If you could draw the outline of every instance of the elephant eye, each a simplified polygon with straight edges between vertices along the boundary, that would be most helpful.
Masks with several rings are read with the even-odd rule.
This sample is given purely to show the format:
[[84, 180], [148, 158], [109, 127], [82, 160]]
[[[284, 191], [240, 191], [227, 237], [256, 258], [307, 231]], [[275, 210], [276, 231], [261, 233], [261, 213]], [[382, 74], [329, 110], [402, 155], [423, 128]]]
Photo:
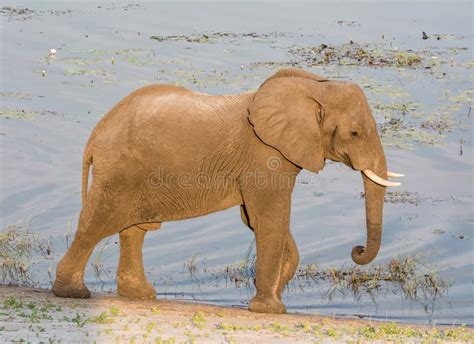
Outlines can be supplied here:
[[358, 132], [356, 131], [351, 131], [351, 136], [354, 138], [358, 136]]

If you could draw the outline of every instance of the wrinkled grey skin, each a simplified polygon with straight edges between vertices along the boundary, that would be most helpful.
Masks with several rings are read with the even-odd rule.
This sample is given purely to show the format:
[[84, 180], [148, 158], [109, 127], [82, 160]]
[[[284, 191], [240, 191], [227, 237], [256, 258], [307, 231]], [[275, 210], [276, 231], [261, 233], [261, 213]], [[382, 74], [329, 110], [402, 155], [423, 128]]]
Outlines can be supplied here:
[[[118, 294], [132, 298], [150, 299], [155, 297], [155, 291], [146, 279], [143, 268], [141, 248], [146, 231], [159, 228], [162, 222], [191, 218], [239, 205], [243, 221], [255, 233], [257, 254], [256, 269], [256, 296], [250, 301], [249, 309], [256, 312], [281, 313], [287, 311], [281, 300], [282, 287], [294, 276], [299, 260], [298, 252], [289, 228], [291, 196], [296, 177], [302, 168], [316, 173], [323, 168], [325, 159], [342, 162], [356, 170], [370, 169], [383, 178], [387, 178], [386, 161], [375, 123], [363, 92], [354, 84], [331, 80], [297, 69], [284, 69], [267, 79], [257, 92], [226, 96], [214, 96], [197, 93], [172, 85], [151, 85], [133, 92], [116, 105], [96, 126], [85, 148], [83, 179], [83, 205], [75, 238], [70, 248], [58, 265], [53, 291], [57, 296], [83, 298], [91, 296], [83, 281], [84, 269], [92, 251], [101, 239], [120, 232], [120, 260], [118, 270]], [[352, 252], [352, 259], [359, 264], [366, 264], [374, 259], [380, 247], [384, 188], [362, 175], [366, 194], [367, 242], [365, 248], [357, 245]], [[89, 191], [87, 187], [89, 166], [93, 164], [93, 177]]]

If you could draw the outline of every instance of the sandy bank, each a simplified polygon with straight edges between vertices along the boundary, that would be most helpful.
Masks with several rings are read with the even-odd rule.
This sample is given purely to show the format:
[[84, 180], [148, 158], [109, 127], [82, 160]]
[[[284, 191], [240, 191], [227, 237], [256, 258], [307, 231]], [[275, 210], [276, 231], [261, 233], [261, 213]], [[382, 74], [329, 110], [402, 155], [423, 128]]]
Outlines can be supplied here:
[[406, 342], [432, 342], [439, 340], [450, 342], [474, 341], [474, 331], [463, 327], [444, 328], [383, 323], [365, 320], [332, 318], [299, 314], [273, 315], [251, 313], [245, 309], [226, 307], [219, 307], [172, 300], [140, 301], [132, 301], [112, 295], [93, 294], [93, 298], [86, 300], [56, 298], [49, 290], [18, 287], [0, 286], [0, 342], [69, 342], [170, 343], [280, 343], [298, 342], [302, 343], [325, 342], [370, 341], [384, 342], [394, 340]]

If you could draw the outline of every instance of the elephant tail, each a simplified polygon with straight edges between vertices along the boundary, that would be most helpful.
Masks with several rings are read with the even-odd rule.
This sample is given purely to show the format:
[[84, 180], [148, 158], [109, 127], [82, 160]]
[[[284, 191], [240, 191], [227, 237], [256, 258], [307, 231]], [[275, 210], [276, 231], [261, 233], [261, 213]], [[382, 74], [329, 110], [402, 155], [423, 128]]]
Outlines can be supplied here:
[[92, 163], [92, 157], [91, 146], [89, 142], [86, 146], [83, 157], [83, 161], [82, 180], [82, 205], [84, 206], [87, 196], [88, 187], [89, 173], [90, 167]]

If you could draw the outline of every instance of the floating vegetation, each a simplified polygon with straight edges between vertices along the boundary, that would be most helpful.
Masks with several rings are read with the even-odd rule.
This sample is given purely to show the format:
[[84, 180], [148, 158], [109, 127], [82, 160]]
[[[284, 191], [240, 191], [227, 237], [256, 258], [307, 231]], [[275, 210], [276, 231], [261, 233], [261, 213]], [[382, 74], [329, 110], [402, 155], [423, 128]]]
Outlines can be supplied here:
[[38, 112], [33, 111], [21, 110], [3, 110], [1, 111], [0, 112], [0, 117], [3, 117], [9, 119], [30, 120], [34, 120], [38, 116]]
[[[149, 65], [155, 63], [155, 53], [154, 49], [145, 49], [135, 48], [131, 49], [105, 50], [96, 49], [84, 50], [75, 50], [70, 52], [82, 54], [86, 56], [101, 56], [105, 55], [113, 57], [100, 60], [101, 59], [95, 59], [95, 62], [98, 62], [115, 64], [115, 58], [117, 58], [128, 63], [136, 65]], [[86, 61], [92, 61], [89, 57], [85, 58], [82, 58]]]
[[[98, 67], [102, 67], [105, 65], [114, 65], [121, 61], [131, 65], [140, 66], [152, 65], [158, 63], [155, 58], [155, 51], [152, 49], [136, 49], [102, 50], [98, 49], [82, 50], [75, 50], [68, 52], [77, 55], [68, 57], [64, 56], [67, 52], [63, 52], [62, 57], [54, 56], [54, 58], [47, 56], [40, 60], [43, 64], [59, 64], [79, 66], [89, 66], [93, 65]], [[96, 75], [107, 76], [114, 73], [100, 68], [102, 69], [88, 69], [66, 68], [63, 73], [68, 76], [87, 75]]]
[[77, 69], [66, 69], [64, 72], [65, 75], [70, 76], [109, 76], [111, 73], [104, 70], [97, 70]]
[[373, 106], [374, 109], [379, 110], [387, 110], [395, 112], [402, 114], [408, 114], [406, 113], [412, 112], [418, 109], [421, 105], [420, 103], [410, 102], [404, 102], [402, 103], [392, 103], [390, 104], [378, 103]]
[[188, 35], [190, 36], [182, 35], [178, 35], [162, 36], [154, 35], [150, 36], [150, 39], [155, 40], [160, 42], [171, 41], [183, 41], [195, 43], [206, 43], [210, 44], [215, 43], [215, 40], [210, 38], [210, 36], [206, 34], [202, 34], [200, 35]]
[[295, 64], [290, 62], [286, 62], [266, 61], [262, 61], [260, 62], [254, 62], [250, 64], [250, 69], [254, 69], [264, 67], [262, 68], [273, 69], [271, 70], [278, 68], [286, 68], [291, 66], [295, 66]]
[[[385, 203], [391, 203], [398, 204], [396, 203], [409, 204], [418, 205], [418, 204], [422, 199], [423, 198], [419, 194], [415, 192], [402, 191], [400, 192], [386, 192], [385, 195]], [[364, 198], [366, 194], [361, 194], [361, 197]]]
[[255, 79], [261, 80], [261, 76], [257, 74], [247, 74], [243, 73], [233, 74], [226, 70], [222, 71], [215, 70], [207, 71], [199, 67], [187, 66], [182, 66], [175, 69], [171, 69], [166, 72], [162, 72], [156, 79], [161, 83], [168, 83], [180, 86], [187, 87], [197, 90], [201, 90], [212, 87], [237, 87], [242, 92], [248, 91], [255, 88]]
[[147, 54], [143, 56], [141, 56], [138, 54], [126, 54], [126, 56], [125, 61], [132, 65], [141, 66], [150, 65], [155, 63], [154, 59], [151, 55]]
[[423, 34], [424, 39], [446, 40], [461, 40], [467, 38], [466, 36], [450, 34], [434, 34], [429, 36], [425, 33], [423, 32], [424, 36]]
[[[416, 192], [403, 191], [399, 191], [395, 192], [387, 191], [385, 194], [385, 200], [384, 198], [385, 203], [402, 204], [410, 204], [415, 206], [424, 201], [429, 201], [433, 203], [437, 203], [445, 201], [445, 200], [437, 198], [433, 198], [425, 196], [423, 196]], [[365, 192], [360, 192], [360, 198], [365, 198]]]
[[462, 66], [463, 66], [470, 69], [474, 68], [474, 61], [469, 61], [467, 62], [462, 64]]
[[387, 86], [380, 89], [387, 90], [386, 94], [380, 92], [379, 87], [370, 87], [369, 92], [374, 94], [387, 96], [391, 99], [391, 103], [376, 102], [370, 106], [375, 111], [375, 116], [379, 121], [384, 120], [379, 126], [379, 132], [383, 142], [387, 147], [394, 148], [412, 150], [417, 145], [434, 146], [438, 147], [443, 146], [446, 142], [446, 133], [453, 131], [457, 127], [462, 128], [462, 122], [456, 123], [454, 119], [455, 112], [465, 108], [461, 102], [468, 102], [470, 98], [463, 93], [459, 95], [452, 102], [445, 105], [441, 105], [429, 112], [423, 111], [418, 111], [425, 106], [417, 102], [407, 101], [409, 95]]
[[350, 41], [349, 43], [345, 43], [338, 45], [330, 45], [324, 44], [314, 47], [295, 47], [290, 49], [290, 53], [296, 58], [296, 63], [300, 65], [312, 66], [333, 64], [344, 65], [370, 66], [373, 67], [422, 67], [424, 58], [423, 56], [411, 50], [394, 50], [390, 48], [378, 46], [373, 44], [363, 44]]
[[30, 111], [22, 109], [23, 110], [0, 110], [0, 117], [7, 118], [5, 119], [27, 120], [33, 120], [37, 119], [38, 116], [58, 116], [63, 115], [55, 111], [48, 110], [34, 111]]
[[261, 33], [252, 32], [248, 33], [220, 32], [212, 32], [210, 33], [197, 34], [183, 35], [167, 35], [169, 36], [154, 35], [150, 36], [150, 39], [155, 40], [159, 42], [176, 41], [183, 41], [193, 43], [203, 43], [212, 44], [221, 39], [239, 39], [246, 38], [261, 39], [265, 40], [273, 38], [282, 37], [289, 35], [283, 32]]
[[33, 14], [36, 12], [32, 10], [27, 8], [12, 7], [8, 6], [5, 6], [0, 9], [0, 13], [6, 15], [8, 15], [10, 21], [13, 20], [24, 20], [32, 18]]
[[[70, 51], [81, 56], [63, 57], [64, 53], [54, 59], [46, 58], [47, 63], [61, 63], [79, 66], [97, 65], [97, 68], [66, 68], [64, 74], [70, 76], [104, 76], [103, 84], [110, 85], [119, 83], [119, 80], [113, 80], [106, 77], [113, 73], [105, 65], [117, 65], [121, 62], [137, 66], [156, 65], [171, 65], [176, 64], [176, 68], [162, 68], [156, 77], [155, 81], [189, 87], [199, 90], [218, 87], [236, 87], [243, 91], [255, 89], [254, 80], [265, 77], [264, 73], [244, 73], [234, 74], [226, 70], [219, 72], [196, 67], [188, 60], [174, 60], [156, 59], [154, 49], [120, 49], [116, 50], [91, 49]], [[377, 102], [372, 108], [382, 113], [385, 120], [381, 126], [383, 143], [388, 147], [411, 150], [418, 145], [441, 146], [445, 144], [446, 138], [445, 133], [454, 129], [456, 123], [452, 120], [448, 109], [442, 114], [435, 111], [436, 115], [425, 114], [422, 119], [417, 112], [422, 105], [410, 100], [410, 96], [404, 87], [396, 87], [386, 83], [376, 85], [373, 80], [369, 83], [361, 81], [369, 96], [389, 98], [390, 102], [386, 103]], [[311, 66], [322, 65], [326, 72], [327, 65], [335, 66], [346, 65], [392, 67], [421, 67], [433, 62], [440, 63], [439, 59], [433, 60], [430, 51], [417, 52], [409, 50], [398, 50], [374, 44], [362, 44], [352, 42], [333, 46], [322, 44], [316, 47], [302, 48], [293, 48], [289, 51], [295, 58], [289, 61], [263, 61], [246, 64], [245, 68], [249, 71], [268, 69], [273, 70], [290, 66]], [[169, 41], [182, 41], [196, 43], [211, 43], [221, 39], [231, 43], [243, 39], [262, 40], [289, 35], [281, 32], [260, 34], [255, 33], [212, 32], [199, 34], [162, 36], [156, 35], [149, 38], [162, 42]], [[465, 103], [472, 104], [472, 92], [464, 91], [452, 97], [453, 106], [461, 107]], [[98, 84], [91, 82], [81, 82], [82, 87], [93, 87]], [[437, 55], [443, 54], [440, 50]], [[405, 114], [411, 115], [408, 119]], [[228, 49], [228, 53], [234, 50]]]
[[428, 118], [423, 121], [420, 125], [421, 130], [422, 129], [427, 129], [436, 131], [440, 134], [444, 132], [453, 130], [455, 124], [454, 121], [451, 117], [445, 116], [440, 116], [442, 117], [432, 118]]
[[397, 66], [413, 66], [418, 64], [422, 62], [422, 57], [416, 53], [404, 51], [397, 51], [394, 58]]
[[5, 6], [0, 9], [0, 14], [7, 15], [9, 21], [17, 20], [22, 21], [26, 20], [31, 19], [36, 15], [64, 15], [73, 12], [72, 10], [34, 10], [30, 8], [15, 7], [9, 6]]
[[14, 98], [20, 100], [24, 99], [29, 100], [31, 100], [32, 95], [30, 94], [15, 92], [0, 92], [0, 96], [3, 97], [7, 97]]
[[382, 116], [375, 116], [379, 118], [382, 117], [385, 121], [379, 125], [379, 132], [383, 142], [387, 147], [394, 148], [411, 150], [417, 145], [434, 146], [439, 147], [444, 145], [446, 140], [445, 133], [453, 130], [455, 126], [453, 118], [452, 111], [460, 108], [455, 104], [444, 108], [440, 107], [431, 113], [426, 113], [417, 111], [423, 105], [413, 102], [398, 102], [389, 104], [381, 103], [377, 103], [372, 106], [373, 109], [379, 111]]
[[[63, 58], [59, 59], [60, 62], [68, 64], [83, 66], [85, 66], [102, 62], [102, 61], [98, 59], [92, 60], [88, 60], [84, 58], [77, 57], [74, 57], [70, 58]], [[47, 57], [43, 59], [43, 63], [44, 62], [48, 64], [52, 61], [49, 57]], [[58, 59], [55, 59], [55, 62], [58, 62]]]
[[356, 21], [339, 20], [335, 22], [341, 26], [345, 26], [352, 27], [360, 26], [360, 23]]
[[415, 144], [439, 147], [444, 145], [446, 136], [440, 133], [435, 133], [420, 129], [413, 124], [408, 124], [400, 118], [392, 118], [379, 126], [379, 131], [381, 135], [381, 139], [385, 147], [404, 149], [409, 150], [414, 149]]
[[449, 100], [453, 102], [460, 103], [464, 103], [466, 104], [473, 105], [474, 95], [474, 90], [463, 90], [465, 91], [461, 91], [458, 95], [449, 97]]
[[387, 97], [391, 99], [400, 98], [406, 98], [410, 97], [409, 93], [403, 88], [398, 88], [393, 86], [389, 84], [379, 85], [364, 84], [364, 88], [368, 90], [369, 93], [376, 95], [383, 96]]

